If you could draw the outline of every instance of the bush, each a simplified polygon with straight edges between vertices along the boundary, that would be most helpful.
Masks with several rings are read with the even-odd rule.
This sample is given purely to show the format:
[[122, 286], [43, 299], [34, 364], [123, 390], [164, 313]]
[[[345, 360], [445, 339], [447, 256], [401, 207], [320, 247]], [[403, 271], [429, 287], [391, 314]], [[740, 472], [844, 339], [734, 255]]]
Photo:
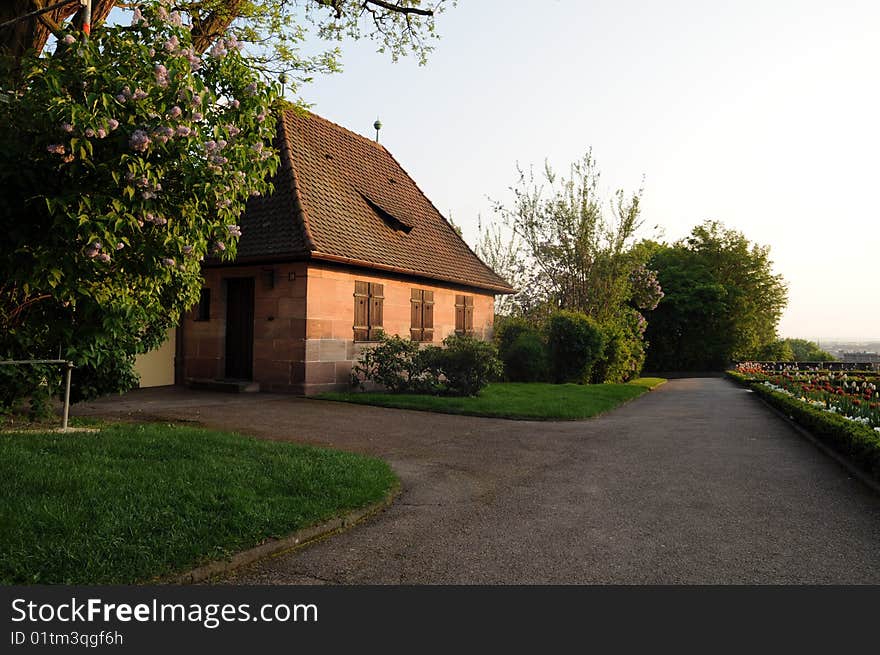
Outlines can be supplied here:
[[592, 368], [597, 359], [602, 355], [605, 345], [605, 338], [601, 329], [594, 319], [581, 313], [569, 311], [559, 311], [550, 316], [547, 329], [549, 356], [554, 380], [558, 383], [571, 382], [584, 383], [589, 381]]
[[440, 385], [429, 364], [432, 357], [420, 348], [419, 343], [396, 336], [387, 336], [381, 333], [378, 345], [363, 351], [352, 372], [352, 384], [362, 388], [366, 382], [374, 382], [385, 387], [391, 392], [402, 393], [408, 392], [423, 393], [439, 391]]
[[601, 355], [593, 367], [591, 378], [594, 383], [625, 383], [639, 376], [643, 366], [646, 352], [643, 334], [646, 324], [644, 317], [637, 311], [628, 309], [617, 318], [603, 325], [602, 329], [605, 340], [605, 346]]
[[516, 382], [534, 382], [545, 381], [548, 376], [547, 348], [543, 336], [534, 323], [518, 317], [507, 317], [499, 320], [496, 325], [495, 338], [500, 358], [503, 364], [505, 380]]
[[438, 378], [442, 379], [445, 393], [456, 396], [475, 396], [490, 382], [499, 378], [502, 373], [502, 366], [497, 356], [497, 351], [493, 344], [471, 337], [452, 334], [443, 340], [443, 349], [435, 346], [427, 348], [423, 351], [428, 364], [437, 374]]
[[352, 384], [363, 387], [366, 382], [374, 382], [382, 385], [393, 393], [418, 393], [433, 394], [446, 393], [450, 395], [465, 396], [474, 396], [491, 381], [498, 378], [502, 371], [495, 347], [490, 343], [466, 336], [451, 335], [443, 340], [443, 347], [429, 346], [421, 349], [419, 343], [396, 336], [381, 335], [378, 345], [363, 352], [352, 373]]
[[548, 368], [547, 349], [543, 339], [537, 332], [525, 332], [519, 336], [501, 357], [503, 363], [505, 379], [512, 382], [541, 382], [548, 380]]

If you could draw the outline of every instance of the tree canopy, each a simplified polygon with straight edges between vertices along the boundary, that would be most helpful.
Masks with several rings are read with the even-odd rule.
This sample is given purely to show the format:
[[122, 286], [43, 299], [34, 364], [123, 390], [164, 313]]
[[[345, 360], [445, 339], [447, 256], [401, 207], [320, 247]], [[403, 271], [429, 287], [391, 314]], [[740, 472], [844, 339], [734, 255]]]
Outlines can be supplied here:
[[[87, 39], [74, 30], [62, 35], [52, 56], [22, 58], [23, 81], [0, 107], [0, 227], [4, 235], [0, 264], [0, 358], [63, 357], [78, 364], [76, 396], [131, 386], [131, 356], [157, 346], [182, 312], [195, 304], [201, 284], [200, 261], [206, 257], [233, 257], [239, 230], [236, 221], [250, 195], [268, 192], [277, 157], [269, 145], [274, 133], [271, 104], [278, 91], [264, 85], [243, 59], [234, 40], [219, 40], [204, 57], [193, 52], [190, 33], [175, 14], [161, 13], [161, 5], [147, 5], [131, 26], [101, 26]], [[11, 367], [3, 367], [5, 390], [15, 393]]]
[[665, 295], [648, 317], [647, 337], [650, 344], [646, 365], [651, 370], [716, 370], [724, 367], [732, 360], [749, 359], [762, 347], [775, 341], [777, 325], [787, 302], [787, 287], [782, 277], [773, 273], [768, 247], [753, 244], [743, 234], [716, 221], [707, 221], [695, 227], [688, 237], [672, 245], [658, 247], [648, 266], [656, 270]]
[[[424, 63], [436, 40], [435, 17], [456, 0], [174, 0], [164, 0], [165, 9], [178, 11], [192, 27], [193, 48], [199, 53], [207, 51], [217, 39], [230, 34], [246, 46], [245, 53], [252, 65], [267, 73], [287, 72], [302, 80], [316, 73], [338, 70], [339, 52], [335, 46], [323, 51], [313, 46], [316, 37], [330, 43], [349, 38], [367, 38], [375, 41], [380, 51], [389, 53], [393, 59], [411, 53]], [[0, 30], [0, 56], [7, 66], [13, 66], [29, 52], [41, 52], [51, 34], [63, 35], [65, 21], [72, 20], [74, 29], [83, 21], [78, 2], [72, 2], [45, 13], [30, 16], [34, 11], [56, 5], [60, 0], [5, 0], [0, 6], [0, 24], [17, 21]], [[139, 3], [126, 0], [93, 0], [92, 25], [101, 24], [116, 7], [132, 8]]]

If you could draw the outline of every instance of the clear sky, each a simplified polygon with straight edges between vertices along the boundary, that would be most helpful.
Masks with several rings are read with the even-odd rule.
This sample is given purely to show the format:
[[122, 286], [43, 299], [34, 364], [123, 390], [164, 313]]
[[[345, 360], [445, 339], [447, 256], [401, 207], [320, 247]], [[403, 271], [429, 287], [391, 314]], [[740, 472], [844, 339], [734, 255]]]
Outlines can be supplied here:
[[682, 237], [705, 218], [719, 219], [758, 243], [771, 245], [775, 268], [790, 284], [790, 303], [779, 328], [782, 335], [811, 338], [880, 338], [880, 212], [875, 194], [880, 176], [880, 4], [874, 0], [740, 0], [736, 2], [685, 0], [464, 0], [437, 19], [441, 38], [426, 67], [407, 59], [394, 64], [368, 41], [343, 45], [344, 73], [320, 78], [300, 91], [317, 113], [369, 137], [377, 115], [384, 124], [380, 138], [441, 211], [463, 227], [466, 240], [475, 242], [477, 215], [492, 219], [490, 198], [503, 199], [515, 177], [515, 162], [541, 164], [546, 157], [560, 170], [592, 147], [608, 188], [636, 189], [645, 177], [644, 214], [647, 226], [661, 225], [667, 241]]

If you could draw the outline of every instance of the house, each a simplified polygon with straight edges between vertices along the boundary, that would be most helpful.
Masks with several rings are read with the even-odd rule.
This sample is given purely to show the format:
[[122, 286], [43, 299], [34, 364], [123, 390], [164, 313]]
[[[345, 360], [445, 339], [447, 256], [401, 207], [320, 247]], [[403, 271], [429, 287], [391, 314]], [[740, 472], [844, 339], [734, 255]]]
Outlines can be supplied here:
[[176, 337], [177, 381], [252, 380], [263, 390], [309, 394], [349, 387], [352, 367], [362, 349], [370, 345], [381, 331], [437, 344], [453, 332], [491, 338], [494, 295], [510, 293], [514, 290], [476, 256], [392, 156], [383, 146], [311, 113], [289, 110], [280, 118], [276, 143], [281, 159], [272, 196], [252, 199], [240, 220], [242, 234], [235, 262], [206, 262], [203, 269], [205, 280], [199, 305], [183, 319]]

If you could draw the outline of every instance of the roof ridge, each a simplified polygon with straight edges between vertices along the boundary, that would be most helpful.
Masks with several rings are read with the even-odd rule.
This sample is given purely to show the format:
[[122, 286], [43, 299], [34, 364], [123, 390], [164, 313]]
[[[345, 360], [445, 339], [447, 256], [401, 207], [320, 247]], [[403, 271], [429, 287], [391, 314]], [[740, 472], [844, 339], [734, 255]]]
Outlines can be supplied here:
[[328, 124], [334, 128], [358, 139], [373, 147], [388, 153], [389, 151], [379, 142], [364, 136], [307, 109], [306, 108], [293, 110], [292, 108], [284, 111], [298, 111], [307, 114], [310, 118], [314, 118]]
[[317, 247], [312, 236], [308, 223], [308, 216], [305, 204], [299, 189], [299, 182], [294, 163], [293, 154], [291, 148], [290, 136], [287, 125], [287, 112], [293, 110], [287, 110], [283, 112], [279, 123], [281, 134], [281, 148], [283, 152], [283, 156], [288, 165], [294, 205], [294, 213], [300, 220], [302, 227], [303, 234], [307, 249], [311, 251], [316, 251]]

